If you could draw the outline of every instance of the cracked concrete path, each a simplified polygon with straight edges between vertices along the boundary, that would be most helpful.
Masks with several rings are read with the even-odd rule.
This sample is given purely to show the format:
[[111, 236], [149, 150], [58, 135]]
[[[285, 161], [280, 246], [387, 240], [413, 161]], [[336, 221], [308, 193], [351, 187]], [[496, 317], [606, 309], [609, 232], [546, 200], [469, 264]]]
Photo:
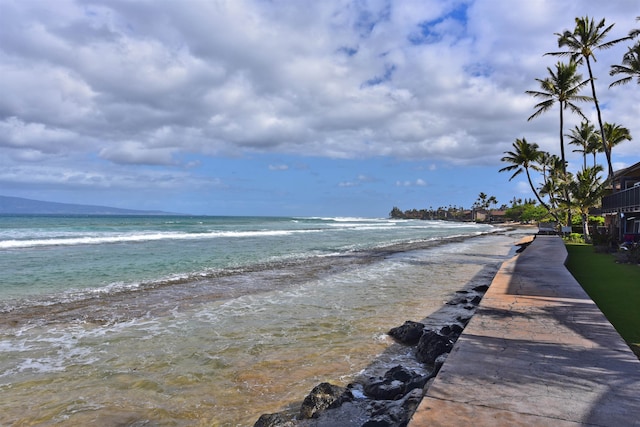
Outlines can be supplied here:
[[565, 267], [567, 252], [561, 239], [556, 236], [537, 236], [525, 251], [503, 264], [473, 317], [454, 347], [410, 422], [409, 427], [446, 426], [640, 426], [640, 362], [617, 332]]

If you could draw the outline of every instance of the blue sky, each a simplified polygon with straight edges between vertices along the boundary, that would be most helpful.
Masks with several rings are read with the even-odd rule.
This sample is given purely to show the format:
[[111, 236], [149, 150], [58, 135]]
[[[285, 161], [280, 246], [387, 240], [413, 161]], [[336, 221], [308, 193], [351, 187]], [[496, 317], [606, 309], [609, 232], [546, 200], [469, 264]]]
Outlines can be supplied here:
[[[527, 123], [536, 103], [525, 91], [538, 89], [535, 78], [543, 78], [558, 59], [543, 54], [557, 49], [556, 33], [573, 27], [575, 16], [589, 15], [616, 24], [610, 38], [620, 38], [639, 25], [640, 7], [635, 0], [602, 1], [420, 0], [395, 1], [329, 0], [320, 2], [245, 0], [104, 0], [82, 1], [0, 0], [0, 194], [52, 201], [211, 215], [386, 216], [394, 205], [402, 209], [472, 205], [481, 191], [496, 196], [500, 204], [517, 197], [533, 197], [523, 176], [509, 182], [500, 159], [516, 138], [525, 138], [558, 155], [558, 109]], [[640, 136], [638, 84], [609, 89], [609, 65], [619, 63], [629, 43], [597, 53], [596, 83], [605, 121], [619, 123]], [[613, 149], [614, 167], [622, 168], [640, 160], [637, 138]], [[576, 171], [582, 159], [568, 147], [569, 168]], [[568, 116], [565, 133], [578, 123], [577, 117]], [[584, 104], [585, 115], [596, 120], [592, 106]]]

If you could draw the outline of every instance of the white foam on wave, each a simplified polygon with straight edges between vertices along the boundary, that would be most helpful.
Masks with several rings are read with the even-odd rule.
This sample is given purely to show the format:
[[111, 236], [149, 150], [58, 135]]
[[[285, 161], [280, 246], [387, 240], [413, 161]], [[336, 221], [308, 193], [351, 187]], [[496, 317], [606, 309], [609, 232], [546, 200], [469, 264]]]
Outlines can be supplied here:
[[97, 245], [102, 244], [127, 243], [132, 243], [165, 240], [195, 240], [219, 238], [267, 237], [272, 236], [285, 236], [294, 234], [322, 232], [321, 230], [307, 229], [301, 230], [270, 230], [248, 231], [215, 231], [204, 233], [186, 233], [168, 232], [146, 233], [123, 234], [113, 235], [94, 235], [71, 237], [62, 237], [39, 239], [17, 240], [8, 240], [0, 241], [0, 249], [12, 249], [49, 246]]
[[2, 369], [0, 373], [3, 382], [10, 381], [13, 375], [54, 373], [59, 372], [64, 372], [71, 366], [83, 365], [88, 366], [94, 364], [104, 358], [105, 346], [109, 346], [110, 337], [118, 337], [129, 336], [139, 340], [152, 340], [167, 332], [167, 324], [163, 325], [159, 320], [144, 317], [125, 321], [114, 322], [103, 325], [88, 325], [81, 321], [75, 322], [64, 327], [54, 328], [46, 330], [33, 325], [24, 328], [19, 331], [20, 339], [4, 340], [0, 341], [0, 358], [4, 360], [0, 365]]
[[33, 345], [28, 344], [24, 339], [19, 341], [15, 340], [0, 340], [0, 354], [4, 353], [13, 352], [22, 352], [29, 351], [33, 349]]
[[81, 344], [80, 339], [83, 334], [82, 329], [72, 327], [64, 330], [53, 329], [48, 331], [43, 331], [31, 325], [25, 330], [20, 330], [20, 340], [8, 340], [0, 341], [0, 352], [5, 360], [13, 362], [4, 366], [4, 371], [0, 373], [0, 378], [20, 373], [40, 373], [63, 372], [71, 364], [90, 365], [99, 359], [94, 353], [92, 348]]
[[334, 223], [369, 223], [373, 224], [378, 223], [395, 223], [403, 220], [392, 219], [388, 218], [376, 218], [354, 217], [302, 217], [294, 219], [298, 220], [310, 220], [323, 221], [328, 223], [328, 225], [337, 225]]

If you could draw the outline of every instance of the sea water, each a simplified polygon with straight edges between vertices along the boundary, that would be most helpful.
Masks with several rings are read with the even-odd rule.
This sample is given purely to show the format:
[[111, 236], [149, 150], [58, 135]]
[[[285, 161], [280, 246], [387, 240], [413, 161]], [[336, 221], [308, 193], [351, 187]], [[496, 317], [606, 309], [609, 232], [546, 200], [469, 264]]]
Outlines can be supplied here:
[[320, 381], [346, 385], [392, 344], [385, 331], [408, 320], [419, 320], [438, 310], [454, 293], [472, 280], [486, 282], [511, 252], [516, 238], [487, 225], [434, 221], [349, 218], [286, 218], [155, 216], [0, 216], [0, 425], [118, 425], [217, 426], [252, 425], [260, 414], [294, 407]]

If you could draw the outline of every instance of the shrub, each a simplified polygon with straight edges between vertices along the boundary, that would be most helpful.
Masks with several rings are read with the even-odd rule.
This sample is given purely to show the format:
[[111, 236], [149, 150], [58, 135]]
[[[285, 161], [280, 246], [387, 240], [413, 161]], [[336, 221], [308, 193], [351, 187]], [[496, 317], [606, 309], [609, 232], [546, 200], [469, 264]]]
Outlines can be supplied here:
[[570, 243], [585, 243], [585, 241], [583, 235], [579, 233], [571, 233], [567, 236], [563, 237], [564, 241]]
[[640, 263], [640, 246], [636, 245], [624, 248], [620, 248], [616, 254], [615, 258], [617, 262], [621, 263], [638, 264]]

